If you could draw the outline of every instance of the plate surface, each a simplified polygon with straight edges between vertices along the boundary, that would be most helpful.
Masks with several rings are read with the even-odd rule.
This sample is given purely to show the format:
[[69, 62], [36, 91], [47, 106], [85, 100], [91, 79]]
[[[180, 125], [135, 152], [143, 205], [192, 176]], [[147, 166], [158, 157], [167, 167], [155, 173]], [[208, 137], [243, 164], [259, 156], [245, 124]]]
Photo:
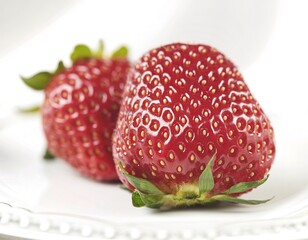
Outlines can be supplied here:
[[41, 128], [39, 116], [15, 116], [13, 120], [0, 127], [0, 195], [1, 223], [24, 230], [37, 228], [37, 231], [64, 234], [68, 236], [78, 235], [83, 236], [96, 237], [102, 234], [107, 238], [116, 238], [125, 237], [133, 239], [145, 235], [149, 238], [161, 234], [161, 238], [171, 235], [184, 237], [190, 234], [204, 235], [209, 237], [234, 236], [246, 234], [251, 235], [276, 233], [278, 226], [283, 227], [286, 223], [297, 228], [305, 225], [308, 220], [305, 216], [308, 211], [308, 187], [301, 184], [308, 181], [308, 175], [306, 174], [308, 154], [306, 150], [308, 143], [308, 127], [303, 128], [306, 116], [302, 116], [300, 121], [290, 125], [291, 119], [286, 119], [276, 116], [271, 117], [276, 132], [277, 156], [268, 180], [264, 185], [243, 197], [247, 199], [265, 199], [275, 197], [269, 202], [260, 206], [225, 205], [209, 208], [201, 208], [162, 212], [145, 208], [134, 208], [131, 204], [130, 193], [120, 188], [120, 184], [107, 184], [94, 182], [82, 177], [63, 161], [59, 160], [49, 162], [42, 160], [42, 153], [45, 143]]

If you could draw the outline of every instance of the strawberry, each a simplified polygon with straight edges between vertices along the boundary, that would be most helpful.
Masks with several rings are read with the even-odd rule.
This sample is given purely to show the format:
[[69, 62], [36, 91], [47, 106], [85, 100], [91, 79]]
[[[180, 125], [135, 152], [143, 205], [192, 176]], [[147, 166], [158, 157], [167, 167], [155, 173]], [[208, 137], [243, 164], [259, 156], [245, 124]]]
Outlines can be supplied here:
[[45, 157], [50, 158], [50, 153], [69, 162], [72, 166], [80, 171], [84, 175], [99, 181], [112, 181], [118, 179], [111, 153], [111, 138], [118, 113], [121, 97], [130, 63], [126, 57], [127, 53], [127, 49], [123, 47], [116, 51], [111, 58], [103, 58], [102, 55], [103, 48], [101, 43], [99, 52], [93, 52], [85, 45], [77, 45], [71, 55], [73, 66], [66, 68], [61, 61], [55, 73], [43, 72], [39, 73], [30, 78], [23, 78], [24, 82], [31, 87], [37, 90], [44, 90], [45, 95], [45, 99], [41, 107], [41, 112], [44, 132], [48, 143], [48, 150]]
[[221, 53], [212, 47], [204, 45], [193, 45], [177, 43], [160, 47], [145, 53], [128, 74], [128, 79], [124, 92], [123, 100], [113, 138], [113, 154], [121, 181], [133, 191], [133, 205], [138, 206], [146, 206], [154, 208], [167, 208], [206, 204], [210, 202], [223, 201], [236, 203], [258, 204], [268, 201], [239, 199], [238, 196], [260, 185], [265, 182], [275, 155], [275, 150], [273, 129], [269, 120], [251, 93], [235, 65]]

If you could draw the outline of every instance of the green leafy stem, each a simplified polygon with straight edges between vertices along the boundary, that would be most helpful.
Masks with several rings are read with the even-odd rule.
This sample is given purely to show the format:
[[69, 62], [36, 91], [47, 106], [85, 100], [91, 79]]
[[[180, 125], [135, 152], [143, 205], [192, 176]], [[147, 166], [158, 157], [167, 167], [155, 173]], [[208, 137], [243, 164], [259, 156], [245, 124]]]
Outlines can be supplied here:
[[[62, 61], [59, 61], [56, 71], [43, 71], [36, 74], [32, 76], [27, 78], [21, 76], [21, 78], [24, 82], [27, 85], [31, 88], [35, 90], [44, 90], [54, 76], [58, 74], [63, 71], [65, 67]], [[92, 50], [87, 46], [83, 44], [78, 44], [80, 45], [75, 46], [71, 54], [70, 53], [70, 58], [73, 63], [79, 60], [84, 59], [94, 58], [99, 59], [103, 58], [104, 45], [102, 41], [99, 41], [99, 45], [96, 50]], [[111, 54], [111, 58], [113, 59], [126, 58], [128, 54], [128, 50], [126, 46], [121, 46]]]
[[190, 186], [188, 184], [188, 188], [184, 188], [176, 194], [167, 194], [163, 192], [148, 180], [129, 175], [120, 162], [118, 165], [120, 169], [130, 183], [134, 186], [135, 190], [132, 194], [132, 202], [135, 207], [139, 207], [146, 206], [150, 208], [154, 208], [167, 209], [181, 207], [186, 207], [198, 205], [207, 205], [214, 202], [226, 202], [244, 204], [255, 205], [265, 203], [272, 199], [260, 200], [249, 200], [233, 197], [232, 194], [242, 193], [257, 187], [264, 183], [268, 179], [269, 175], [260, 180], [251, 182], [242, 182], [234, 185], [224, 192], [216, 195], [211, 195], [210, 193], [213, 189], [215, 184], [211, 168], [212, 163], [216, 160], [216, 154], [214, 154], [201, 174], [199, 178], [198, 187]]

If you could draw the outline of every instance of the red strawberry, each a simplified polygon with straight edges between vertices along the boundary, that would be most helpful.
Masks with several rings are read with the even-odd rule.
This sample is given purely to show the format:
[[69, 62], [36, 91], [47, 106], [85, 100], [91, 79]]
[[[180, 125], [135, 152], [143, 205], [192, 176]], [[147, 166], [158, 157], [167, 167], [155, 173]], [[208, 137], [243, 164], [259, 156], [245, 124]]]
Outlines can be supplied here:
[[167, 208], [178, 206], [201, 205], [214, 201], [221, 201], [257, 204], [265, 201], [244, 200], [235, 197], [258, 186], [265, 181], [275, 155], [274, 135], [270, 122], [258, 103], [251, 94], [246, 84], [234, 64], [221, 53], [215, 49], [205, 45], [193, 45], [177, 43], [168, 45], [152, 50], [144, 55], [130, 72], [124, 92], [124, 96], [113, 138], [113, 149], [114, 159], [120, 170], [119, 175], [122, 182], [135, 191], [133, 195], [133, 202], [135, 206], [163, 207]]
[[93, 53], [86, 45], [78, 45], [74, 50], [71, 56], [73, 63], [71, 67], [65, 68], [60, 61], [58, 69], [55, 73], [42, 72], [28, 79], [22, 79], [31, 87], [38, 90], [44, 89], [45, 95], [45, 99], [41, 109], [43, 127], [48, 143], [48, 150], [54, 155], [67, 161], [74, 167], [78, 169], [82, 174], [99, 181], [112, 181], [118, 179], [112, 158], [111, 147], [111, 137], [115, 124], [119, 109], [123, 89], [130, 63], [126, 57], [128, 50], [124, 47], [120, 48], [111, 58], [102, 58], [102, 44], [98, 53]]

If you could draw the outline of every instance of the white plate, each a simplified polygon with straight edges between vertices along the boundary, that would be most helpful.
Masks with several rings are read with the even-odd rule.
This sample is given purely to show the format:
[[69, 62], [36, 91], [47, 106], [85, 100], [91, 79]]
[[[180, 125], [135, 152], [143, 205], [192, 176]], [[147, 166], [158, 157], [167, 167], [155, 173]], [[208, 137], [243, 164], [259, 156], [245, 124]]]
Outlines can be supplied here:
[[218, 207], [167, 211], [163, 212], [144, 208], [134, 208], [131, 204], [130, 193], [120, 188], [120, 184], [107, 184], [94, 182], [82, 177], [63, 161], [59, 160], [48, 162], [42, 160], [42, 152], [45, 145], [38, 116], [16, 116], [0, 127], [0, 202], [0, 233], [3, 233], [37, 239], [44, 237], [52, 239], [68, 237], [87, 237], [91, 239], [102, 239], [106, 238], [117, 239], [171, 239], [199, 239], [229, 239], [241, 237], [258, 237], [271, 236], [272, 238], [293, 237], [308, 234], [308, 186], [303, 185], [308, 181], [306, 170], [308, 166], [307, 158], [308, 130], [304, 123], [308, 116], [303, 116], [296, 121], [275, 116], [271, 116], [276, 131], [277, 149], [277, 156], [268, 182], [256, 190], [243, 196], [248, 199], [266, 199], [274, 196], [273, 200], [265, 204], [257, 206], [229, 205]]

